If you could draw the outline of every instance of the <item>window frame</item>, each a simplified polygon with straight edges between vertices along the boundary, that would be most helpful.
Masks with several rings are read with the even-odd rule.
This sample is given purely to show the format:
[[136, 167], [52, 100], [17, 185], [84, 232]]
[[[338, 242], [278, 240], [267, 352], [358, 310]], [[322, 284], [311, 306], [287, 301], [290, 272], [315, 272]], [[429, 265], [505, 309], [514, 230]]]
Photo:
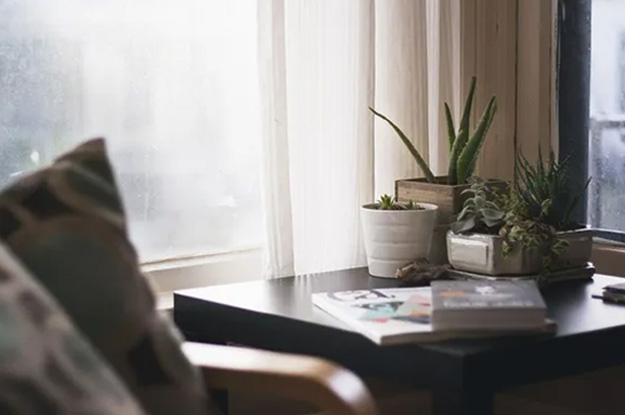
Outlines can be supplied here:
[[[559, 0], [557, 13], [557, 85], [559, 144], [559, 160], [569, 157], [571, 165], [576, 167], [569, 172], [569, 188], [573, 191], [583, 188], [590, 175], [590, 158], [592, 148], [590, 144], [591, 130], [596, 128], [590, 119], [589, 104], [590, 100], [591, 34], [591, 24], [592, 0]], [[587, 223], [588, 197], [598, 198], [598, 188], [591, 183], [588, 190], [584, 195], [581, 202], [572, 217], [580, 223]], [[593, 228], [593, 235], [608, 243], [612, 242], [625, 243], [625, 232], [612, 229]]]
[[[557, 86], [559, 143], [559, 157], [561, 161], [567, 157], [576, 168], [569, 171], [569, 186], [573, 189], [579, 189], [583, 187], [588, 178], [589, 164], [589, 126], [590, 68], [590, 44], [591, 34], [590, 19], [583, 18], [591, 14], [591, 0], [559, 0], [557, 11], [557, 56], [556, 60], [557, 70]], [[588, 193], [585, 193], [572, 218], [581, 223], [587, 223], [587, 207]]]

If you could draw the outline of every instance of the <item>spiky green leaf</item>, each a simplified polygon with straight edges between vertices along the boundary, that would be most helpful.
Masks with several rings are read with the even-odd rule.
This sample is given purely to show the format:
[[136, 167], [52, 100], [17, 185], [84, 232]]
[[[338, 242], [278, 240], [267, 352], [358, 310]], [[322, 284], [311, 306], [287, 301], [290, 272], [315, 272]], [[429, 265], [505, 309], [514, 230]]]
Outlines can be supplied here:
[[495, 101], [495, 105], [492, 108], [491, 112], [488, 116], [489, 118], [488, 123], [486, 127], [484, 135], [478, 147], [470, 161], [465, 174], [467, 180], [472, 176], [475, 170], [478, 159], [482, 148], [485, 141], [485, 137], [490, 128], [497, 110], [497, 106]]
[[458, 159], [467, 142], [468, 134], [466, 130], [461, 130], [458, 134], [454, 143], [450, 158], [448, 172], [448, 184], [453, 185], [458, 184], [457, 179], [457, 167]]
[[565, 210], [560, 224], [562, 228], [563, 227], [570, 224], [570, 217], [573, 211], [578, 204], [581, 198], [586, 191], [590, 183], [592, 178], [588, 178], [582, 190], [577, 194], [575, 196]]
[[371, 107], [368, 108], [371, 112], [385, 121], [391, 126], [398, 135], [413, 157], [423, 172], [428, 182], [433, 183], [437, 183], [434, 175], [427, 164], [418, 151], [411, 142], [401, 129], [396, 125], [388, 118], [384, 115], [378, 112]]
[[493, 96], [489, 102], [479, 122], [473, 135], [464, 148], [458, 158], [456, 175], [457, 173], [457, 182], [462, 183], [466, 182], [468, 172], [473, 160], [477, 158], [479, 150], [491, 124], [497, 109], [495, 96]]
[[453, 145], [456, 139], [456, 132], [453, 120], [450, 109], [447, 103], [444, 104], [446, 121], [448, 133], [449, 147], [449, 151], [451, 152], [453, 148]]
[[464, 130], [468, 133], [470, 129], [469, 125], [471, 112], [473, 101], [476, 85], [476, 76], [472, 77], [469, 92], [465, 104], [462, 117], [458, 129], [460, 130]]

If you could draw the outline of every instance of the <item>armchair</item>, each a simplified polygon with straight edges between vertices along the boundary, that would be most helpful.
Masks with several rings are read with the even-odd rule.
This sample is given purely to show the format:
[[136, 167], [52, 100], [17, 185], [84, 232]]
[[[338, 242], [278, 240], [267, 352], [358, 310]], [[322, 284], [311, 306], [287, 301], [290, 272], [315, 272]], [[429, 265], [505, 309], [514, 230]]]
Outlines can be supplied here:
[[312, 404], [329, 414], [344, 415], [377, 415], [378, 411], [369, 391], [361, 379], [351, 372], [330, 362], [318, 358], [257, 350], [230, 346], [222, 346], [187, 342], [183, 344], [183, 352], [193, 364], [201, 368], [208, 388], [217, 390], [242, 389], [271, 394]]
[[137, 252], [129, 238], [122, 200], [117, 188], [103, 138], [86, 142], [58, 158], [53, 164], [19, 180], [0, 192], [0, 255], [0, 325], [3, 343], [0, 349], [0, 414], [65, 414], [168, 415], [172, 414], [205, 415], [205, 390], [192, 364], [202, 367], [208, 389], [227, 390], [243, 389], [284, 396], [316, 405], [326, 411], [341, 415], [376, 415], [376, 409], [369, 393], [361, 380], [349, 371], [319, 359], [237, 348], [188, 343], [181, 348], [181, 337], [169, 319], [157, 312], [153, 293], [140, 267]]

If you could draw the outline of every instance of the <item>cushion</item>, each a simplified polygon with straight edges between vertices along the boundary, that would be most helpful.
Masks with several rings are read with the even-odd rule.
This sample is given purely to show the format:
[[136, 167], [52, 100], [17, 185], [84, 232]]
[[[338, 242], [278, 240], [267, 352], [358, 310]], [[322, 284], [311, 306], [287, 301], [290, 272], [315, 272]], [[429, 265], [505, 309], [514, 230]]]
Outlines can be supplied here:
[[128, 237], [124, 212], [103, 139], [96, 139], [87, 142], [59, 158], [49, 167], [21, 179], [0, 194], [0, 235], [25, 266], [58, 301], [81, 331], [116, 371], [150, 415], [184, 414], [188, 415], [205, 414], [204, 390], [199, 373], [184, 356], [180, 347], [181, 339], [170, 320], [157, 313], [153, 294], [139, 268], [137, 254]]
[[10, 415], [58, 415], [81, 414], [114, 415], [142, 415], [142, 409], [110, 367], [78, 332], [64, 312], [44, 289], [40, 287], [4, 246], [0, 243], [0, 413]]

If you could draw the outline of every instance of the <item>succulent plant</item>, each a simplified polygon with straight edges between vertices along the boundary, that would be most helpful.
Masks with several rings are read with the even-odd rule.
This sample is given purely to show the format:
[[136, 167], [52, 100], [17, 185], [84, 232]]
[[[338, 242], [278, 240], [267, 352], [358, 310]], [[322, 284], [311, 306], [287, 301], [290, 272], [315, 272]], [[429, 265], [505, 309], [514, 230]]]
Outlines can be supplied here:
[[379, 200], [374, 204], [374, 207], [379, 210], [422, 210], [423, 208], [417, 204], [412, 201], [406, 202], [407, 203], [398, 202], [396, 198], [387, 194], [385, 194], [380, 196]]
[[502, 251], [503, 258], [509, 255], [520, 245], [525, 248], [533, 248], [538, 249], [542, 256], [544, 268], [548, 269], [554, 259], [558, 257], [567, 243], [559, 238], [555, 228], [541, 221], [541, 217], [534, 217], [529, 214], [529, 210], [517, 187], [509, 186], [505, 192], [499, 193], [494, 189], [487, 187], [484, 182], [478, 179], [473, 179], [472, 187], [462, 192], [471, 193], [472, 197], [465, 201], [463, 209], [458, 216], [456, 221], [451, 226], [452, 231], [456, 233], [476, 233], [498, 235], [503, 238]]
[[557, 161], [554, 151], [550, 148], [548, 160], [544, 160], [539, 146], [537, 163], [533, 165], [521, 154], [517, 154], [516, 171], [517, 180], [516, 185], [517, 191], [527, 210], [528, 216], [535, 218], [559, 230], [564, 230], [572, 227], [570, 218], [573, 211], [579, 203], [590, 182], [590, 177], [586, 182], [583, 188], [578, 192], [572, 193], [568, 184], [570, 158], [566, 157], [561, 161]]
[[566, 241], [558, 237], [558, 231], [570, 229], [572, 225], [570, 219], [571, 213], [578, 204], [590, 181], [578, 192], [572, 193], [568, 187], [569, 157], [558, 162], [552, 149], [545, 161], [539, 148], [537, 161], [534, 166], [521, 154], [517, 155], [516, 175], [518, 180], [503, 193], [498, 193], [493, 189], [486, 187], [483, 181], [474, 178], [470, 189], [463, 191], [472, 195], [464, 204], [463, 209], [458, 216], [456, 222], [452, 224], [452, 230], [457, 233], [474, 232], [478, 233], [497, 234], [503, 238], [503, 256], [509, 255], [519, 244], [526, 248], [537, 248], [542, 255], [544, 268], [547, 270], [567, 245]]
[[458, 215], [456, 221], [450, 226], [454, 233], [463, 233], [471, 231], [482, 233], [496, 234], [504, 223], [505, 211], [500, 205], [494, 189], [488, 188], [484, 181], [474, 177], [470, 188], [463, 191], [462, 194], [471, 194], [472, 196], [465, 201], [462, 211]]
[[[496, 97], [492, 96], [477, 125], [471, 134], [469, 125], [476, 84], [476, 78], [473, 76], [460, 123], [456, 130], [449, 106], [445, 102], [445, 116], [447, 127], [450, 157], [447, 179], [448, 185], [465, 184], [473, 174], [484, 140], [497, 110]], [[369, 106], [369, 108], [373, 113], [388, 123], [398, 135], [413, 157], [423, 172], [428, 182], [433, 183], [437, 182], [434, 175], [426, 162], [403, 131], [387, 117]]]

